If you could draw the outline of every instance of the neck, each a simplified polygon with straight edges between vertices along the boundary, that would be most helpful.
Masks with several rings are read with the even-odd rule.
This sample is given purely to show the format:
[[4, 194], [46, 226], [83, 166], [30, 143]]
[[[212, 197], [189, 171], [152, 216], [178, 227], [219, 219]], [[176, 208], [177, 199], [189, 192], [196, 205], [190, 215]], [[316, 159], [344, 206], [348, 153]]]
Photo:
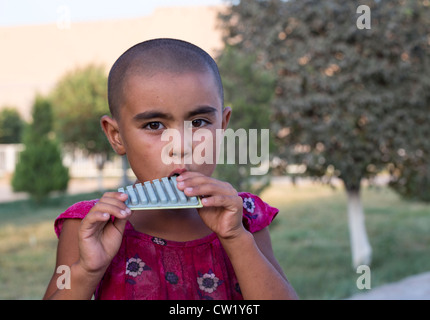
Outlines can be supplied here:
[[135, 230], [149, 235], [167, 240], [183, 242], [184, 241], [189, 241], [198, 239], [208, 235], [212, 232], [202, 221], [196, 209], [177, 209], [175, 210], [155, 210], [135, 211], [129, 220]]

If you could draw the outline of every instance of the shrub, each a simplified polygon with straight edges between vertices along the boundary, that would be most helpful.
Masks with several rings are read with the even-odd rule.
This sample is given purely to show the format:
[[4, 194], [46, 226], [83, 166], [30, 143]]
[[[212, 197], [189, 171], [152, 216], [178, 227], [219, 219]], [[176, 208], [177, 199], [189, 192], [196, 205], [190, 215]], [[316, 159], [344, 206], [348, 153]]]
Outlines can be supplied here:
[[48, 196], [51, 191], [66, 191], [69, 179], [68, 168], [64, 167], [62, 163], [61, 152], [58, 144], [52, 131], [52, 109], [51, 104], [48, 100], [38, 96], [33, 107], [33, 122], [28, 126], [23, 139], [25, 149], [20, 155], [12, 181], [12, 186], [14, 191], [19, 191], [28, 192], [32, 198], [39, 202]]

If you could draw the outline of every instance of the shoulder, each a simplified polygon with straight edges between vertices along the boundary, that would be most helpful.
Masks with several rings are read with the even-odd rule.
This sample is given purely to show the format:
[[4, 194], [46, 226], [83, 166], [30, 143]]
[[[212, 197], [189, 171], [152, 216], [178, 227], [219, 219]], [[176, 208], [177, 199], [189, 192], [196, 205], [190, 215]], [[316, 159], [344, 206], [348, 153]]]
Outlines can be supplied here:
[[98, 198], [93, 200], [92, 200], [83, 201], [76, 203], [71, 206], [65, 211], [58, 216], [55, 221], [54, 226], [57, 237], [59, 237], [63, 226], [64, 221], [67, 219], [83, 219], [88, 213], [91, 209], [98, 201]]
[[253, 233], [261, 230], [269, 225], [278, 214], [279, 210], [269, 205], [256, 195], [250, 193], [244, 192], [239, 192], [238, 194], [243, 200], [243, 222], [246, 229]]

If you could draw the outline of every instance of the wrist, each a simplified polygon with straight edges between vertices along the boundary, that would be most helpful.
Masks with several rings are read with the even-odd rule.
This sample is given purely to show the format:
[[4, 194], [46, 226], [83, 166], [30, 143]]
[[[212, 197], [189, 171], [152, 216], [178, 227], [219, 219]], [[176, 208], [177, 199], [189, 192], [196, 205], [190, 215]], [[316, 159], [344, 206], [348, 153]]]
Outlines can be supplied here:
[[237, 245], [241, 246], [244, 244], [254, 240], [252, 233], [251, 233], [242, 226], [238, 231], [232, 234], [227, 237], [220, 237], [219, 235], [219, 239], [223, 246], [232, 246]]
[[91, 296], [98, 284], [101, 280], [104, 274], [105, 270], [94, 271], [90, 271], [86, 269], [80, 261], [78, 261], [71, 266], [71, 278], [86, 292], [85, 287], [89, 289], [91, 293]]
[[[93, 274], [95, 273], [88, 272], [83, 268], [79, 261], [69, 266], [63, 265], [63, 267], [67, 267], [66, 271], [69, 267], [69, 271], [63, 275], [63, 279], [57, 278], [57, 290], [50, 295], [47, 299], [58, 300], [90, 300], [92, 297], [103, 275]], [[64, 281], [64, 285], [62, 285], [62, 281]]]

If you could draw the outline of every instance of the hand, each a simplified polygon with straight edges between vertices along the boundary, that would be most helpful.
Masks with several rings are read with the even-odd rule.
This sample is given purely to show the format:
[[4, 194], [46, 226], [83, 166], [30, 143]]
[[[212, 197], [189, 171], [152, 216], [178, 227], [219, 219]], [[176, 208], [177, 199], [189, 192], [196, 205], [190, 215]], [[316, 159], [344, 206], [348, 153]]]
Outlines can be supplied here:
[[242, 199], [234, 188], [229, 183], [220, 181], [197, 172], [191, 172], [187, 171], [177, 177], [178, 185], [178, 189], [182, 190], [188, 196], [203, 196], [202, 200], [203, 208], [198, 209], [199, 214], [206, 225], [222, 239], [231, 239], [237, 237], [246, 231], [243, 226], [242, 221], [242, 212], [243, 204]]
[[[127, 195], [119, 192], [107, 192], [102, 197], [94, 206], [82, 221], [79, 231], [79, 250], [80, 258], [79, 263], [87, 272], [92, 273], [97, 272], [104, 273], [113, 258], [116, 254], [120, 247], [127, 219], [130, 217], [131, 211], [123, 202], [127, 199]], [[115, 217], [113, 222], [111, 216]]]

